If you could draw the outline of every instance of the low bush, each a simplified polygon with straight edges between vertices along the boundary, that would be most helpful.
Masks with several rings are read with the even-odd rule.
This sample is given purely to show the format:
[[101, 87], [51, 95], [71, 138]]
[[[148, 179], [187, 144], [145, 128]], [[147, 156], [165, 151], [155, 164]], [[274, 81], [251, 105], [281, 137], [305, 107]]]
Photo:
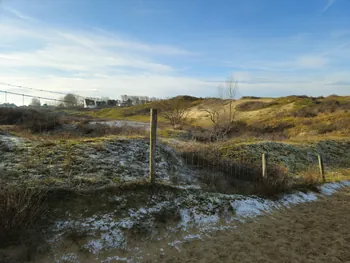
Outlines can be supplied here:
[[241, 97], [241, 99], [260, 99], [263, 97], [249, 96], [245, 96]]
[[56, 114], [47, 111], [23, 108], [0, 108], [0, 125], [20, 125], [27, 129], [28, 129], [34, 133], [44, 132], [51, 131], [59, 127], [64, 123], [64, 119]]
[[292, 179], [284, 168], [277, 166], [270, 166], [266, 178], [262, 178], [262, 172], [260, 166], [255, 164], [241, 163], [235, 163], [231, 164], [231, 168], [237, 169], [237, 173], [229, 170], [220, 169], [221, 165], [216, 167], [217, 171], [200, 170], [198, 173], [198, 177], [208, 191], [229, 194], [235, 193], [246, 194], [252, 194], [270, 197], [278, 195], [278, 194], [290, 191], [293, 187], [293, 183]]
[[257, 134], [262, 134], [271, 133], [269, 134], [276, 133], [282, 133], [286, 130], [295, 127], [295, 124], [291, 123], [292, 122], [281, 121], [280, 122], [273, 124], [266, 123], [262, 122], [258, 122], [254, 123], [248, 127], [248, 131], [251, 131], [256, 133]]
[[91, 124], [83, 122], [82, 122], [77, 125], [77, 129], [76, 131], [84, 136], [94, 137], [98, 137], [108, 135], [112, 135], [131, 136], [135, 135], [142, 136], [147, 136], [148, 132], [146, 128], [142, 127], [137, 127], [125, 125], [119, 126], [113, 126], [105, 124], [98, 123], [96, 124]]
[[311, 118], [316, 117], [318, 113], [316, 109], [307, 107], [305, 108], [303, 108], [297, 109], [291, 112], [289, 115], [295, 117], [307, 118]]
[[314, 130], [319, 134], [324, 134], [332, 132], [338, 129], [337, 128], [334, 124], [321, 123], [318, 123], [311, 125], [311, 129]]
[[253, 101], [248, 101], [237, 105], [236, 108], [239, 111], [253, 111], [262, 109], [273, 106], [279, 104], [275, 102], [271, 102]]

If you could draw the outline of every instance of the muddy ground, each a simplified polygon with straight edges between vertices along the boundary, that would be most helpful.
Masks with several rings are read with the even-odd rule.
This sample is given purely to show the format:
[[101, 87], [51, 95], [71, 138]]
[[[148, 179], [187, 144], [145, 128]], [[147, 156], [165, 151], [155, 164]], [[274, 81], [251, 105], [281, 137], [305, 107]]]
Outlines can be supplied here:
[[186, 262], [256, 262], [318, 262], [350, 262], [350, 190], [348, 189], [330, 197], [326, 197], [315, 202], [300, 204], [288, 210], [279, 210], [261, 217], [251, 222], [238, 224], [236, 229], [217, 232], [203, 239], [179, 244], [175, 247], [167, 247], [161, 251], [157, 251], [145, 258], [143, 262], [165, 262], [169, 263]]

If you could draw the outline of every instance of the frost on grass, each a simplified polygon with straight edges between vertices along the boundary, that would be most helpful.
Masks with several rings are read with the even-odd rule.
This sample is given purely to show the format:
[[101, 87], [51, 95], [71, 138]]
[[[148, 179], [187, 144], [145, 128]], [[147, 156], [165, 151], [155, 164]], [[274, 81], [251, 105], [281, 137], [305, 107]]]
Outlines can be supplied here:
[[[74, 182], [87, 186], [91, 186], [91, 183], [96, 184], [100, 187], [104, 185], [144, 179], [148, 178], [149, 168], [149, 144], [147, 140], [137, 139], [92, 140], [69, 144], [61, 143], [43, 144], [39, 141], [30, 141], [30, 147], [25, 146], [24, 143], [18, 143], [15, 137], [0, 135], [0, 153], [4, 152], [2, 161], [3, 165], [17, 173], [16, 180], [21, 183], [36, 180], [44, 180], [48, 178], [55, 182], [55, 187], [58, 184], [66, 185]], [[160, 143], [156, 146], [156, 179], [162, 181], [176, 181], [181, 185], [195, 183], [194, 174], [185, 164], [181, 157], [170, 147]], [[23, 148], [25, 150], [13, 152], [15, 147]], [[66, 179], [69, 173], [69, 180]]]
[[55, 231], [65, 234], [69, 234], [71, 230], [72, 231], [77, 232], [85, 232], [87, 242], [82, 248], [92, 253], [93, 254], [97, 254], [102, 251], [111, 249], [116, 248], [126, 248], [126, 240], [124, 234], [118, 226], [122, 223], [124, 227], [132, 224], [126, 221], [121, 222], [115, 221], [111, 215], [107, 214], [106, 215], [100, 216], [96, 215], [88, 218], [77, 220], [70, 220], [62, 222], [62, 221], [56, 223]]

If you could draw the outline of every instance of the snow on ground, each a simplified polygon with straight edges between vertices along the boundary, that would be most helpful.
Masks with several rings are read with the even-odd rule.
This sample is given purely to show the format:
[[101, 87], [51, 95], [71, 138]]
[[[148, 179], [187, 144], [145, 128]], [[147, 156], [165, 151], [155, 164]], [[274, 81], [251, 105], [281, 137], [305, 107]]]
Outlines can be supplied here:
[[150, 125], [149, 123], [138, 122], [132, 121], [119, 120], [117, 121], [98, 121], [90, 122], [90, 124], [103, 124], [111, 126], [119, 127], [128, 126], [132, 127], [141, 128], [149, 129]]
[[9, 135], [4, 134], [0, 134], [0, 150], [3, 151], [13, 151], [15, 148], [22, 140], [21, 138]]
[[[147, 206], [136, 209], [129, 209], [126, 216], [117, 218], [115, 215], [117, 211], [102, 215], [95, 215], [91, 217], [57, 222], [55, 228], [58, 237], [63, 237], [64, 233], [74, 228], [78, 231], [85, 231], [87, 235], [85, 244], [81, 247], [94, 255], [102, 262], [109, 262], [115, 260], [133, 262], [126, 258], [114, 256], [116, 257], [99, 258], [101, 252], [108, 251], [115, 249], [132, 249], [128, 243], [127, 231], [134, 230], [149, 230], [148, 234], [157, 240], [162, 240], [169, 237], [157, 235], [156, 228], [156, 223], [153, 216], [164, 209], [168, 209], [174, 206], [178, 208], [179, 216], [179, 222], [167, 228], [168, 233], [183, 233], [182, 237], [167, 243], [168, 245], [176, 248], [178, 244], [192, 240], [199, 239], [212, 231], [228, 229], [236, 227], [230, 223], [236, 220], [244, 222], [246, 218], [253, 218], [262, 214], [272, 212], [277, 209], [286, 208], [296, 204], [310, 202], [317, 200], [322, 195], [331, 195], [343, 187], [350, 186], [350, 181], [339, 183], [328, 183], [320, 186], [320, 193], [306, 192], [308, 193], [298, 192], [282, 196], [279, 200], [273, 201], [252, 196], [252, 197], [208, 193], [204, 196], [190, 194], [184, 197], [180, 197], [172, 201], [158, 202], [154, 205]], [[79, 262], [73, 254], [64, 254], [56, 263], [65, 262]], [[197, 229], [197, 233], [193, 235], [192, 229]], [[234, 209], [231, 214], [227, 208]], [[57, 242], [56, 238], [51, 242]]]

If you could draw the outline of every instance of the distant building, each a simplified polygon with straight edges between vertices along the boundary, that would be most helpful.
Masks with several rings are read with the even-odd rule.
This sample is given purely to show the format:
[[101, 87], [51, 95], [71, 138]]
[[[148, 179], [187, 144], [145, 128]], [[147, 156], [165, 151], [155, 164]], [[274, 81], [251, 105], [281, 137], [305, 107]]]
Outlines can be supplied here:
[[84, 99], [84, 108], [96, 108], [96, 104], [95, 100], [89, 99]]
[[99, 107], [106, 107], [107, 106], [107, 102], [105, 101], [96, 101], [96, 106]]

